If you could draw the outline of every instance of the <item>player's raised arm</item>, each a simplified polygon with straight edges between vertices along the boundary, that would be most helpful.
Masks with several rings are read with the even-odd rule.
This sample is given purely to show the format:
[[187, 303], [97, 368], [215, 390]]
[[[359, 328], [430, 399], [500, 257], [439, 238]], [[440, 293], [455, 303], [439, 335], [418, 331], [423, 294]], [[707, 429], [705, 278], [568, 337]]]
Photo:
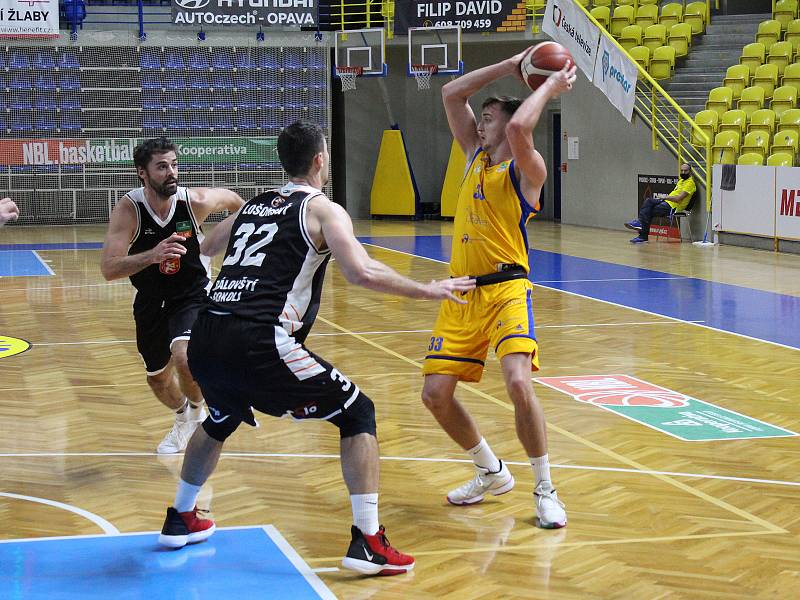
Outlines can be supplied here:
[[423, 284], [405, 277], [379, 261], [372, 259], [354, 236], [351, 219], [341, 206], [335, 204], [323, 197], [317, 197], [309, 203], [310, 215], [309, 224], [313, 229], [318, 225], [325, 243], [335, 258], [345, 277], [349, 282], [373, 290], [391, 294], [421, 299], [446, 299], [463, 304], [467, 303], [454, 294], [458, 292], [469, 291], [475, 287], [475, 281], [467, 277], [450, 278]]
[[236, 213], [245, 201], [235, 192], [225, 188], [193, 188], [189, 191], [192, 204], [192, 208], [199, 223], [203, 223], [210, 214], [226, 210], [230, 213]]
[[215, 256], [227, 248], [233, 224], [239, 213], [237, 210], [215, 226], [205, 237], [203, 241], [200, 245], [201, 254], [208, 256]]

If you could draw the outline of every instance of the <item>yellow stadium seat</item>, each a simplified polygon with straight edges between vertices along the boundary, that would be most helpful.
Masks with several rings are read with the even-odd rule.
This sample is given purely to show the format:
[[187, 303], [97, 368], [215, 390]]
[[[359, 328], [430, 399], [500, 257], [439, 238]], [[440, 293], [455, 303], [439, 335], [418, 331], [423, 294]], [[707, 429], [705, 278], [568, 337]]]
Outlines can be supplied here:
[[776, 119], [775, 113], [770, 109], [760, 109], [751, 114], [747, 130], [749, 132], [760, 130], [760, 131], [764, 131], [771, 137], [775, 129]]
[[790, 154], [783, 152], [778, 152], [770, 155], [767, 159], [767, 166], [780, 167], [793, 167], [793, 158]]
[[654, 5], [658, 5], [659, 1], [660, 0], [639, 0], [639, 6]]
[[733, 91], [729, 88], [723, 86], [712, 89], [709, 94], [709, 98], [705, 106], [706, 110], [715, 110], [720, 116], [731, 109], [733, 100]]
[[778, 67], [773, 64], [763, 64], [756, 69], [756, 72], [752, 80], [752, 85], [757, 85], [765, 89], [765, 98], [771, 98], [778, 81]]
[[756, 42], [762, 43], [767, 50], [780, 39], [781, 33], [781, 25], [779, 21], [773, 20], [766, 20], [759, 24], [756, 36]]
[[641, 5], [640, 1], [640, 5], [635, 15], [634, 22], [645, 30], [648, 26], [658, 23], [658, 7], [656, 4], [648, 5]]
[[722, 115], [718, 129], [718, 132], [725, 131], [736, 131], [743, 137], [746, 129], [747, 117], [746, 113], [742, 110], [737, 109], [733, 109], [726, 112]]
[[577, 3], [584, 7], [587, 7], [588, 9], [589, 4], [589, 0], [576, 0]]
[[610, 8], [612, 4], [612, 0], [593, 0], [593, 4], [592, 2], [593, 7], [608, 7]]
[[769, 51], [767, 59], [767, 63], [774, 64], [778, 67], [778, 72], [779, 76], [782, 76], [786, 65], [792, 62], [793, 49], [791, 43], [786, 41], [780, 41], [772, 45]]
[[733, 98], [736, 99], [740, 98], [743, 89], [749, 85], [750, 79], [750, 73], [748, 67], [744, 65], [734, 65], [729, 67], [728, 68], [723, 83], [724, 86], [730, 88], [733, 92]]
[[627, 5], [634, 6], [635, 4], [635, 0], [616, 0], [616, 3], [618, 6], [623, 5]]
[[770, 151], [772, 153], [781, 152], [785, 152], [791, 155], [794, 162], [798, 149], [798, 132], [791, 130], [781, 130], [774, 135]]
[[610, 8], [607, 6], [596, 6], [589, 12], [598, 22], [601, 26], [607, 30], [609, 29], [610, 17]]
[[715, 136], [714, 143], [712, 147], [712, 156], [713, 164], [734, 164], [739, 150], [740, 140], [740, 136], [738, 132], [734, 131], [721, 131]]
[[798, 95], [797, 90], [794, 86], [788, 85], [776, 88], [774, 92], [770, 107], [776, 114], [776, 117], [779, 119], [785, 111], [789, 110], [797, 107], [797, 99]]
[[794, 86], [800, 94], [800, 63], [793, 63], [788, 65], [784, 71], [782, 82], [782, 86]]
[[622, 30], [625, 26], [633, 24], [635, 12], [633, 6], [625, 5], [620, 6], [618, 5], [613, 12], [610, 23], [610, 33], [615, 37], [619, 36]]
[[741, 147], [741, 153], [752, 153], [761, 156], [762, 161], [770, 152], [770, 136], [767, 132], [759, 130], [748, 132]]
[[752, 86], [743, 89], [741, 96], [738, 102], [738, 108], [746, 113], [749, 119], [753, 112], [762, 108], [763, 108], [765, 100], [765, 93], [763, 88], [756, 86]]
[[792, 20], [788, 24], [784, 39], [792, 44], [793, 49], [796, 55], [800, 49], [800, 18]]
[[751, 76], [755, 74], [756, 68], [765, 62], [766, 54], [766, 50], [763, 44], [756, 42], [745, 45], [742, 54], [739, 60], [740, 64], [748, 66]]
[[745, 153], [741, 154], [737, 160], [737, 164], [740, 165], [763, 166], [764, 162], [764, 157], [757, 153]]
[[618, 40], [620, 44], [627, 50], [635, 46], [640, 46], [642, 39], [642, 28], [638, 25], [629, 25], [623, 28]]
[[[695, 115], [695, 123], [707, 136], [712, 143], [716, 134], [719, 121], [719, 113], [712, 110], [702, 110]], [[698, 136], [696, 131], [693, 128], [691, 144], [697, 147], [705, 147], [705, 142]]]
[[691, 25], [692, 33], [696, 35], [701, 33], [705, 30], [706, 24], [706, 3], [697, 1], [688, 3], [685, 8], [683, 22]]
[[691, 25], [684, 23], [677, 23], [670, 28], [668, 38], [668, 44], [676, 49], [676, 57], [682, 57], [687, 55], [692, 43], [692, 34]]
[[667, 32], [666, 27], [662, 24], [656, 24], [649, 26], [645, 29], [643, 39], [642, 45], [646, 46], [650, 49], [651, 53], [658, 47], [666, 45], [666, 40]]
[[778, 131], [792, 130], [799, 134], [800, 134], [800, 109], [790, 109], [785, 111], [784, 111], [780, 118], [779, 117]]
[[655, 79], [660, 80], [670, 78], [675, 67], [675, 49], [670, 46], [662, 46], [654, 49], [650, 64], [650, 75]]
[[629, 53], [633, 59], [637, 61], [645, 70], [649, 69], [650, 59], [650, 49], [644, 46], [635, 46], [629, 50]]
[[662, 6], [661, 15], [659, 19], [659, 23], [664, 24], [668, 29], [678, 23], [682, 22], [683, 16], [683, 5], [676, 3], [670, 3]]
[[782, 30], [786, 31], [788, 23], [798, 17], [798, 4], [797, 0], [779, 0], [775, 5], [773, 12], [773, 18], [781, 23]]

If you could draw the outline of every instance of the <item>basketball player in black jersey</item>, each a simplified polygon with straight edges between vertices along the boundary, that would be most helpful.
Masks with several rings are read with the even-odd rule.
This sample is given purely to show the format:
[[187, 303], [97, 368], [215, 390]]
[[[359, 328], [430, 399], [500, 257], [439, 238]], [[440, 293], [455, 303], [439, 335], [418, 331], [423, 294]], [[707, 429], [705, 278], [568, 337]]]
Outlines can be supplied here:
[[138, 350], [145, 364], [149, 386], [159, 400], [176, 413], [175, 423], [156, 450], [160, 453], [176, 453], [183, 450], [197, 425], [205, 418], [202, 395], [188, 368], [186, 350], [192, 325], [205, 298], [210, 279], [209, 258], [199, 255], [203, 235], [201, 225], [211, 213], [227, 210], [235, 213], [244, 202], [236, 193], [226, 189], [188, 188], [178, 186], [177, 147], [165, 138], [146, 140], [134, 150], [134, 163], [143, 186], [127, 193], [116, 205], [112, 213], [102, 255], [101, 272], [108, 281], [128, 276], [136, 290], [133, 307]]
[[350, 494], [354, 524], [344, 566], [364, 574], [394, 575], [412, 570], [415, 560], [391, 547], [378, 520], [379, 459], [374, 407], [370, 399], [348, 378], [303, 345], [317, 314], [325, 269], [332, 254], [347, 281], [374, 290], [412, 298], [460, 300], [454, 294], [474, 289], [474, 281], [464, 277], [421, 284], [400, 275], [385, 265], [371, 258], [353, 235], [352, 222], [343, 208], [329, 201], [321, 190], [328, 179], [329, 155], [321, 128], [302, 120], [286, 128], [278, 138], [278, 155], [291, 181], [282, 188], [268, 191], [248, 201], [237, 214], [230, 216], [211, 232], [201, 246], [204, 254], [214, 255], [226, 250], [223, 265], [209, 295], [208, 307], [198, 316], [189, 346], [189, 365], [205, 396], [210, 414], [188, 443], [174, 505], [169, 508], [159, 542], [173, 548], [207, 539], [216, 527], [211, 520], [198, 518], [195, 504], [198, 492], [216, 466], [224, 442], [243, 421], [255, 425], [252, 408], [269, 415], [327, 420], [339, 428], [342, 472]]

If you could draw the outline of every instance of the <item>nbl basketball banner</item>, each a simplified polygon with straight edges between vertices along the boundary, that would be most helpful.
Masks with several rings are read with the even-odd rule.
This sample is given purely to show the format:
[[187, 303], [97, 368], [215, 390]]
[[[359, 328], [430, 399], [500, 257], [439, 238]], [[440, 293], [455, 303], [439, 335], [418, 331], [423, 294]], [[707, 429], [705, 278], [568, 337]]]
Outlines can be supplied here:
[[0, 0], [0, 37], [57, 37], [59, 33], [59, 0]]
[[509, 32], [526, 30], [526, 2], [518, 0], [395, 0], [395, 9], [394, 33], [404, 35], [413, 27], [460, 27], [463, 32]]
[[315, 26], [318, 12], [318, 0], [172, 0], [172, 23], [182, 25], [207, 26], [243, 25], [262, 26], [302, 27]]
[[596, 52], [601, 35], [598, 27], [592, 23], [585, 13], [571, 0], [548, 0], [543, 19], [542, 29], [555, 41], [566, 47], [575, 60], [576, 64], [591, 82], [595, 72]]
[[603, 91], [610, 101], [628, 121], [631, 121], [635, 102], [636, 86], [638, 78], [638, 70], [635, 64], [606, 36], [601, 36], [593, 80], [596, 87]]

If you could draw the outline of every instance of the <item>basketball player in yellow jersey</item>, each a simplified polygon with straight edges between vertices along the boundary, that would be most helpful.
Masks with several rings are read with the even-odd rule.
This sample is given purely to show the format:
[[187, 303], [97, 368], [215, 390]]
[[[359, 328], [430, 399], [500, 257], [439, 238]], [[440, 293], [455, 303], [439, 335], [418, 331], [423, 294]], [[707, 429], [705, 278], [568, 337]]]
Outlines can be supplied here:
[[512, 490], [515, 480], [505, 464], [495, 456], [469, 413], [453, 396], [458, 381], [479, 382], [490, 345], [500, 360], [508, 394], [514, 403], [516, 432], [530, 459], [535, 477], [535, 504], [539, 527], [556, 529], [566, 525], [567, 517], [550, 478], [544, 414], [532, 388], [531, 370], [538, 370], [538, 348], [535, 336], [525, 223], [540, 207], [540, 194], [547, 175], [543, 158], [533, 146], [533, 131], [547, 102], [572, 88], [576, 69], [569, 65], [554, 75], [523, 101], [506, 97], [489, 97], [482, 105], [480, 121], [476, 119], [468, 99], [492, 82], [506, 76], [520, 77], [519, 64], [525, 52], [498, 63], [482, 68], [446, 84], [441, 91], [450, 128], [468, 160], [456, 210], [450, 270], [452, 276], [470, 275], [476, 278], [476, 289], [465, 294], [466, 305], [442, 303], [424, 362], [423, 402], [446, 432], [466, 451], [475, 464], [476, 474], [472, 480], [447, 494], [448, 502], [461, 506], [480, 502], [488, 492], [496, 496]]

